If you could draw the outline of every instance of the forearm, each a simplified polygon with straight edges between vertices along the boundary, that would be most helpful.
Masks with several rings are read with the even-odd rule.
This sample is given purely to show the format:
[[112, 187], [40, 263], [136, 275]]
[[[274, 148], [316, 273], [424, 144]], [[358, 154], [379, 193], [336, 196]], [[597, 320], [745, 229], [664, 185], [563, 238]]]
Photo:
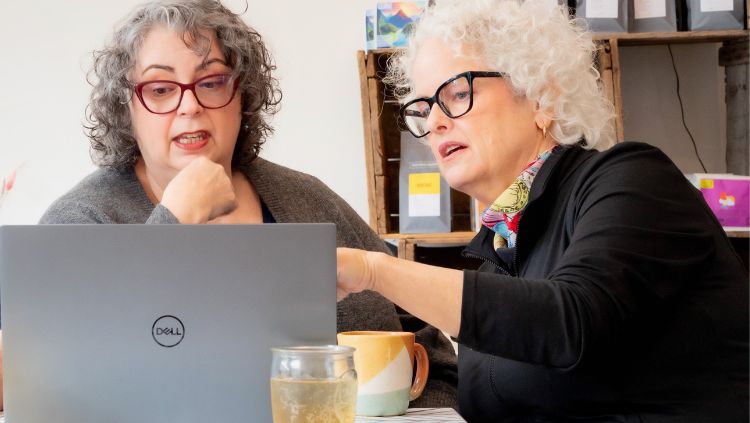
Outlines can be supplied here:
[[446, 332], [452, 336], [457, 336], [460, 326], [463, 283], [463, 272], [414, 262], [397, 259], [382, 253], [367, 253], [373, 270], [373, 286], [376, 291], [408, 312], [422, 320]]

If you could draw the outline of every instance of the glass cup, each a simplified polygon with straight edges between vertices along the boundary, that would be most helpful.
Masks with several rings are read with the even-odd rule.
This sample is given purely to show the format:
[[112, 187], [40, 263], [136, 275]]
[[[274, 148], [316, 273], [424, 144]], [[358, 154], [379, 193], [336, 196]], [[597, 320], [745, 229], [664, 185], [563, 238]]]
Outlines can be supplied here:
[[325, 345], [327, 346], [305, 346], [281, 348], [272, 348], [272, 360], [270, 384], [273, 419], [274, 423], [330, 422], [335, 423], [354, 423], [355, 417], [357, 390], [357, 379], [353, 358], [354, 348], [343, 346]]

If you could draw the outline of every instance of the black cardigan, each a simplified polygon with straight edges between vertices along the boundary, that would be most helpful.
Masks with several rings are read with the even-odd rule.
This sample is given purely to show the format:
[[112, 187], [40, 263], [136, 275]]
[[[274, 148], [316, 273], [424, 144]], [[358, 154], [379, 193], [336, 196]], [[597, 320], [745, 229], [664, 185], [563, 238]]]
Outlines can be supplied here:
[[652, 422], [748, 422], [748, 275], [719, 224], [701, 196], [665, 155], [655, 148], [641, 143], [622, 143], [604, 152], [587, 151], [579, 147], [566, 147], [551, 155], [533, 182], [529, 202], [521, 218], [513, 266], [504, 265], [492, 248], [493, 233], [484, 227], [464, 252], [486, 261], [477, 271], [465, 271], [459, 339], [459, 410], [469, 422], [523, 421]]

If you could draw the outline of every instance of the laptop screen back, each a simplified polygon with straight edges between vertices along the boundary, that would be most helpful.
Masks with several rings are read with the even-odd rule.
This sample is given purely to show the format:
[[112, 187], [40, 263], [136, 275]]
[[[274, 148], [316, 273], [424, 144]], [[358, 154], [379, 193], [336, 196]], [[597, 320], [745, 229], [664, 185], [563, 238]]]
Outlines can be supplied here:
[[0, 227], [0, 294], [4, 350], [6, 420], [10, 422], [185, 422], [205, 420], [227, 422], [270, 422], [269, 377], [272, 346], [335, 343], [336, 318], [335, 291], [335, 226], [331, 224], [270, 224], [262, 225], [61, 225]]

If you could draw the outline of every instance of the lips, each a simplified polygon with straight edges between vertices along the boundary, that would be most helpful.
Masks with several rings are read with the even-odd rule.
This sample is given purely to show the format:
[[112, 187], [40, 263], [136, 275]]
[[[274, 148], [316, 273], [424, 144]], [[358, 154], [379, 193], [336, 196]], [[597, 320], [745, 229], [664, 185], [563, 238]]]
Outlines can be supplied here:
[[196, 150], [201, 148], [207, 144], [210, 134], [206, 131], [202, 131], [186, 132], [182, 133], [172, 139], [176, 146], [182, 149], [187, 150]]
[[449, 157], [457, 152], [467, 148], [467, 145], [465, 144], [452, 141], [447, 141], [440, 144], [438, 150], [441, 158], [445, 159]]

